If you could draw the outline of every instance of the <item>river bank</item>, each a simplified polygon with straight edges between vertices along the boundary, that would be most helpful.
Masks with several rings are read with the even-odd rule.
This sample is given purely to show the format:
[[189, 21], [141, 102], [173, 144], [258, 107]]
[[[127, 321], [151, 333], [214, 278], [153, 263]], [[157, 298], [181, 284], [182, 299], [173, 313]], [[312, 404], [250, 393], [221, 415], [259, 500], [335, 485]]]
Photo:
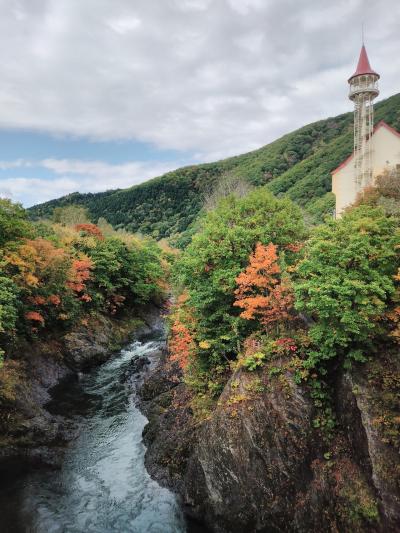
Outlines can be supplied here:
[[65, 447], [61, 463], [57, 469], [41, 468], [31, 468], [24, 471], [13, 470], [15, 463], [9, 463], [10, 483], [2, 478], [0, 485], [0, 508], [2, 515], [2, 533], [40, 533], [44, 531], [78, 533], [85, 531], [105, 533], [110, 531], [140, 533], [183, 533], [187, 528], [178, 502], [173, 493], [161, 486], [148, 475], [144, 463], [145, 449], [142, 438], [142, 432], [147, 420], [137, 407], [136, 391], [147, 371], [155, 367], [165, 344], [163, 330], [153, 328], [152, 332], [141, 336], [141, 340], [133, 340], [123, 349], [116, 352], [103, 364], [85, 373], [77, 380], [70, 376], [63, 380], [52, 392], [52, 400], [46, 406], [50, 414], [72, 420], [78, 428], [78, 436]]
[[46, 406], [51, 400], [51, 392], [59, 383], [68, 378], [77, 380], [88, 370], [107, 360], [110, 355], [128, 343], [130, 339], [161, 330], [162, 326], [159, 309], [153, 306], [148, 306], [138, 310], [132, 315], [125, 315], [119, 318], [112, 318], [99, 315], [91, 318], [87, 324], [78, 326], [66, 334], [46, 338], [36, 342], [21, 344], [16, 350], [11, 366], [7, 368], [7, 382], [12, 384], [12, 388], [7, 393], [0, 406], [0, 460], [20, 457], [38, 464], [58, 465], [62, 460], [65, 444], [77, 437], [77, 428], [75, 423], [59, 414], [49, 412]]

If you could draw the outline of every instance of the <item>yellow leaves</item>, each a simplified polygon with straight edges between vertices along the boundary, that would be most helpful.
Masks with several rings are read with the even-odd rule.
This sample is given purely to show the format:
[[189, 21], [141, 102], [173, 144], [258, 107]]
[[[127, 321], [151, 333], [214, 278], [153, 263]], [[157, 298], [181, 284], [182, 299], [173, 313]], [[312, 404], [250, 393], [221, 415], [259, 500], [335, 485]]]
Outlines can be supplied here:
[[9, 253], [5, 258], [7, 266], [16, 271], [13, 277], [15, 281], [19, 286], [38, 287], [41, 283], [43, 277], [46, 277], [49, 270], [55, 269], [65, 261], [66, 257], [63, 249], [57, 248], [49, 241], [41, 238], [31, 240], [27, 240], [14, 252]]
[[202, 349], [208, 349], [212, 346], [211, 345], [208, 341], [200, 341], [199, 343], [199, 347]]
[[177, 301], [178, 306], [185, 304], [188, 300], [189, 299], [189, 295], [187, 291], [184, 291], [183, 293], [178, 296]]
[[24, 275], [24, 278], [23, 278], [26, 285], [32, 287], [37, 287], [39, 284], [39, 278], [33, 274], [29, 272]]
[[16, 400], [21, 383], [24, 376], [23, 371], [21, 367], [21, 363], [16, 361], [8, 360], [0, 367], [0, 394], [1, 398], [7, 401], [11, 401], [11, 402]]
[[242, 393], [238, 393], [236, 394], [231, 396], [226, 402], [228, 406], [237, 405], [248, 400], [249, 399], [248, 395]]

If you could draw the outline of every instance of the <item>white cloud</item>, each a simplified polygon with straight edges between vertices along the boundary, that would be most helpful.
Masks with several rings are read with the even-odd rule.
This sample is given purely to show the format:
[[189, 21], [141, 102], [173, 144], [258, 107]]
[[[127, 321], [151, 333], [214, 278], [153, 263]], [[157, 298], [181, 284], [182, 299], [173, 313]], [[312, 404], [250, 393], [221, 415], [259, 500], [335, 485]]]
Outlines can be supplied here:
[[131, 16], [126, 18], [118, 18], [110, 21], [109, 24], [110, 28], [117, 33], [123, 35], [138, 28], [141, 24], [141, 20], [135, 17]]
[[228, 0], [228, 4], [230, 5], [232, 9], [236, 11], [242, 15], [246, 15], [253, 10], [259, 10], [266, 9], [269, 3], [265, 0]]
[[133, 139], [152, 143], [161, 148], [191, 151], [204, 159], [240, 153], [273, 140], [282, 134], [311, 121], [352, 109], [347, 97], [346, 79], [354, 69], [360, 47], [361, 19], [366, 23], [367, 45], [373, 67], [381, 73], [382, 98], [399, 90], [397, 60], [400, 49], [400, 34], [398, 30], [400, 7], [398, 0], [382, 0], [377, 8], [376, 0], [320, 0], [172, 0], [47, 0], [0, 0], [0, 65], [0, 127], [28, 129], [100, 139]]
[[16, 159], [18, 160], [11, 161], [3, 160], [5, 161], [0, 161], [0, 170], [8, 170], [18, 168], [25, 168], [31, 166], [31, 164], [29, 161], [22, 159]]

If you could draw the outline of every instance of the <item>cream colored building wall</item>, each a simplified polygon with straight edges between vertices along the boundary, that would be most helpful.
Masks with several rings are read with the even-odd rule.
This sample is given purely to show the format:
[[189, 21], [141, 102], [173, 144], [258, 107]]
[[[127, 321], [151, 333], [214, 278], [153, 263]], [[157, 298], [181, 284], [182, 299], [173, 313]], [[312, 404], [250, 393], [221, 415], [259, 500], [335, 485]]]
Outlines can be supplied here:
[[374, 134], [372, 139], [373, 143], [373, 176], [375, 177], [381, 174], [386, 169], [392, 168], [398, 164], [400, 164], [400, 136], [398, 136], [382, 125]]
[[[382, 125], [375, 132], [371, 140], [372, 144], [372, 153], [373, 177], [380, 175], [385, 169], [389, 169], [394, 167], [400, 163], [400, 137]], [[332, 191], [336, 197], [336, 216], [340, 216], [344, 209], [355, 201], [357, 194], [354, 177], [354, 162], [352, 158], [345, 166], [332, 175]]]
[[335, 195], [336, 199], [336, 216], [340, 216], [345, 207], [346, 207], [355, 201], [356, 193], [354, 175], [354, 164], [352, 158], [348, 163], [348, 164], [332, 175], [332, 191]]

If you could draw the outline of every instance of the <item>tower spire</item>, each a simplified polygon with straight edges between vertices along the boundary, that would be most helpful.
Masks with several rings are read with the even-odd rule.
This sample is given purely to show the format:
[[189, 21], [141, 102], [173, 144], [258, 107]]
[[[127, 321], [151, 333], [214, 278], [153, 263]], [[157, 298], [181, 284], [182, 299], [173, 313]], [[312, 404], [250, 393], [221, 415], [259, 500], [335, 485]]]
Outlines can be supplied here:
[[353, 75], [349, 79], [349, 84], [353, 77], [367, 74], [371, 74], [375, 75], [379, 78], [380, 76], [371, 68], [368, 56], [365, 46], [363, 42], [361, 49], [359, 58], [356, 70]]
[[363, 41], [356, 70], [353, 75], [349, 78], [348, 82], [350, 86], [349, 98], [354, 102], [354, 167], [356, 192], [370, 184], [372, 180], [372, 148], [370, 140], [373, 132], [374, 118], [373, 101], [379, 93], [378, 86], [379, 74], [371, 68], [367, 52]]

